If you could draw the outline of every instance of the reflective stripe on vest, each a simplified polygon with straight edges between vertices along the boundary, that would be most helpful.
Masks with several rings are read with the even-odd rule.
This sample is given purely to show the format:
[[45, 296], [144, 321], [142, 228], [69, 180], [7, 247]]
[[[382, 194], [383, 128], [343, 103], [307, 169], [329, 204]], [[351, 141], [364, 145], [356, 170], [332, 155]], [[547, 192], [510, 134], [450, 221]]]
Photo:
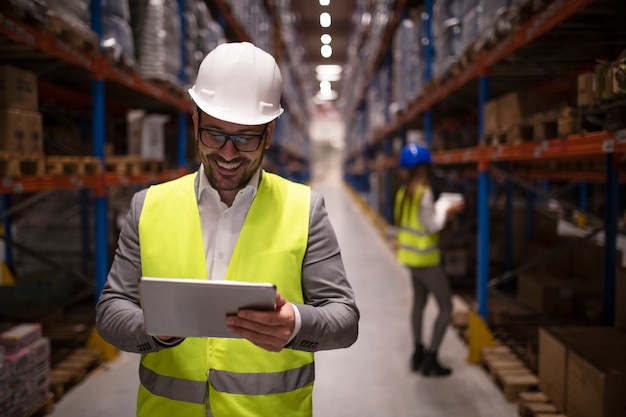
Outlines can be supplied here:
[[209, 376], [209, 380], [212, 387], [217, 391], [233, 394], [256, 395], [263, 395], [288, 392], [303, 388], [314, 380], [315, 375], [314, 364], [310, 363], [299, 368], [273, 373], [254, 373], [244, 374], [210, 369]]
[[438, 233], [430, 233], [423, 227], [419, 221], [419, 212], [421, 199], [427, 187], [418, 185], [410, 199], [404, 199], [406, 187], [401, 187], [396, 194], [394, 212], [396, 220], [400, 226], [398, 233], [398, 245], [397, 258], [399, 262], [410, 267], [427, 267], [436, 265], [440, 263], [440, 253], [438, 245]]
[[140, 383], [153, 394], [179, 401], [189, 402], [199, 404], [204, 404], [206, 400], [208, 387], [206, 381], [195, 381], [161, 375], [149, 369], [140, 363], [139, 372]]
[[[165, 417], [183, 415], [190, 417], [215, 416], [268, 417], [278, 415], [308, 417], [312, 415], [313, 367], [313, 353], [284, 348], [281, 352], [267, 352], [244, 339], [186, 338], [179, 346], [142, 355], [141, 364], [144, 368], [138, 398], [138, 417]], [[242, 281], [273, 282], [284, 297], [293, 303], [303, 303], [301, 277], [302, 263], [308, 240], [310, 201], [310, 188], [290, 182], [264, 171], [257, 191], [236, 244], [225, 279]], [[194, 184], [195, 173], [179, 179], [151, 187], [146, 196], [139, 223], [141, 250], [142, 274], [155, 277], [178, 277], [206, 279], [206, 262]]]
[[[256, 395], [263, 395], [287, 392], [302, 388], [314, 381], [315, 375], [314, 363], [310, 363], [299, 368], [281, 372], [260, 374], [256, 373], [247, 374], [216, 370], [209, 370], [209, 380], [213, 388], [217, 391], [233, 394]], [[190, 380], [160, 375], [140, 364], [139, 375], [141, 383], [152, 393], [175, 400], [201, 404], [205, 404], [207, 393], [207, 382]]]

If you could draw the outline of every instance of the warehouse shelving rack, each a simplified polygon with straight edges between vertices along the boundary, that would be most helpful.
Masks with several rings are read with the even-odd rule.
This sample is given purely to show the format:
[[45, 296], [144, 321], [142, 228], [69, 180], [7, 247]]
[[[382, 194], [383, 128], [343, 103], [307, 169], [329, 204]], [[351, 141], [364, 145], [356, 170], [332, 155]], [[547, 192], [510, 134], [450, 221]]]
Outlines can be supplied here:
[[[402, 113], [396, 116], [365, 140], [364, 148], [382, 144], [388, 157], [393, 134], [403, 136], [407, 128], [414, 127], [423, 129], [427, 143], [431, 143], [434, 122], [432, 117], [444, 114], [453, 102], [452, 98], [476, 104], [479, 139], [483, 134], [484, 115], [482, 110], [492, 91], [499, 95], [513, 90], [534, 88], [538, 85], [547, 90], [572, 91], [577, 74], [590, 69], [588, 65], [595, 59], [589, 46], [595, 39], [605, 50], [607, 43], [616, 44], [619, 40], [610, 38], [612, 25], [618, 25], [620, 12], [624, 13], [624, 6], [614, 11], [612, 23], [601, 20], [596, 16], [607, 16], [607, 10], [603, 8], [602, 1], [586, 0], [553, 0], [493, 46], [479, 51], [471, 62], [443, 79], [431, 79], [432, 53], [425, 52], [426, 67], [425, 80], [428, 84], [423, 93]], [[618, 184], [625, 181], [618, 174], [619, 166], [624, 160], [626, 153], [625, 132], [600, 131], [519, 144], [486, 145], [477, 140], [477, 146], [436, 151], [432, 154], [437, 165], [466, 170], [478, 181], [477, 211], [478, 219], [476, 295], [479, 314], [487, 321], [488, 288], [490, 284], [489, 273], [489, 231], [490, 165], [501, 163], [535, 163], [549, 161], [604, 161], [605, 172], [582, 172], [575, 170], [562, 172], [529, 170], [525, 177], [544, 180], [580, 181], [583, 188], [588, 181], [606, 183], [604, 282], [602, 322], [612, 325], [614, 310], [615, 268], [610, 267], [616, 263], [617, 211]], [[515, 63], [524, 65], [541, 54], [552, 54], [556, 59], [567, 57], [569, 69], [558, 68], [563, 75], [555, 82], [545, 83], [546, 76], [524, 76], [524, 71], [514, 68]], [[433, 9], [433, 0], [424, 0], [423, 5], [428, 18], [424, 22], [429, 45], [433, 45], [429, 28]], [[603, 26], [590, 35], [584, 32], [590, 25], [587, 20]], [[549, 45], [542, 50], [546, 37], [560, 29], [562, 34], [552, 34]], [[577, 47], [575, 35], [582, 41], [586, 35], [590, 39]], [[568, 18], [580, 18], [567, 29]], [[507, 213], [507, 229], [511, 228], [510, 213]], [[585, 209], [585, 200], [581, 197], [581, 212]], [[561, 43], [560, 48], [556, 48], [559, 35]], [[572, 59], [577, 51], [581, 57]], [[543, 60], [555, 66], [555, 61]], [[602, 31], [606, 31], [605, 36], [598, 35]], [[360, 148], [353, 153], [364, 152]]]
[[[108, 242], [108, 202], [107, 191], [109, 187], [152, 184], [175, 178], [187, 172], [187, 129], [189, 121], [189, 114], [194, 108], [187, 95], [182, 89], [144, 79], [132, 70], [112, 62], [100, 51], [79, 50], [66, 42], [48, 33], [38, 24], [28, 24], [0, 11], [0, 42], [5, 48], [0, 53], [8, 61], [22, 68], [34, 71], [50, 69], [55, 75], [52, 81], [40, 80], [39, 98], [53, 98], [56, 104], [83, 109], [91, 107], [93, 155], [101, 160], [100, 173], [87, 175], [25, 175], [13, 178], [3, 178], [0, 184], [1, 206], [5, 236], [10, 241], [10, 222], [8, 196], [12, 194], [33, 193], [60, 190], [78, 190], [82, 193], [92, 192], [95, 210], [94, 217], [95, 230], [94, 245], [95, 294], [97, 299], [105, 283], [109, 265]], [[177, 115], [177, 149], [176, 168], [157, 173], [147, 172], [125, 175], [105, 171], [105, 123], [108, 112], [120, 114], [130, 108], [143, 109], [149, 111]], [[239, 41], [251, 40], [223, 0], [214, 0], [209, 6], [219, 8], [218, 21], [233, 38]], [[92, 30], [100, 37], [102, 32], [100, 0], [91, 0]], [[6, 247], [6, 261], [10, 264], [11, 254], [10, 247]], [[182, 20], [185, 0], [178, 0]], [[82, 203], [87, 204], [88, 198], [81, 198]], [[90, 236], [88, 232], [84, 230], [84, 236]]]

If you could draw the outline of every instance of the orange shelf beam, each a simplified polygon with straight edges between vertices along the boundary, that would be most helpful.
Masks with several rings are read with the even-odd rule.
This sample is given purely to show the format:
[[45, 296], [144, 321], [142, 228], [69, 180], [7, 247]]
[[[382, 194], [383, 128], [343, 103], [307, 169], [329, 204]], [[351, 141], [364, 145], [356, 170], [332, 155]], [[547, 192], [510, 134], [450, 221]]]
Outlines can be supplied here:
[[137, 74], [117, 67], [103, 56], [99, 54], [95, 55], [89, 54], [76, 50], [62, 40], [40, 30], [17, 21], [0, 13], [0, 34], [21, 44], [34, 48], [68, 63], [84, 69], [90, 72], [95, 79], [106, 78], [118, 84], [126, 86], [145, 95], [171, 105], [183, 111], [192, 111], [190, 103], [183, 94], [179, 95], [174, 94], [165, 88], [143, 79]]
[[113, 173], [106, 173], [102, 176], [98, 175], [74, 176], [47, 175], [37, 176], [33, 175], [13, 178], [6, 177], [1, 179], [0, 184], [0, 194], [7, 194], [30, 193], [44, 191], [61, 190], [74, 190], [84, 188], [94, 189], [98, 193], [103, 183], [105, 187], [136, 184], [153, 184], [177, 178], [187, 173], [176, 170], [169, 170], [161, 173], [144, 173], [136, 175], [130, 175], [126, 176]]
[[609, 153], [626, 155], [626, 141], [618, 140], [615, 133], [603, 131], [577, 135], [571, 135], [565, 138], [554, 139], [538, 142], [530, 142], [510, 145], [484, 146], [437, 152], [432, 155], [436, 164], [456, 164], [477, 163], [482, 160], [491, 161], [522, 161], [543, 160], [574, 159], [582, 157], [601, 156]]
[[96, 70], [96, 56], [88, 54], [78, 51], [60, 39], [10, 18], [0, 12], [0, 33], [16, 42], [41, 50], [47, 54], [74, 65], [93, 72]]
[[482, 68], [488, 68], [512, 54], [519, 49], [531, 42], [537, 39], [548, 31], [593, 2], [595, 0], [555, 0], [544, 9], [523, 25], [516, 29], [511, 36], [501, 42], [496, 46], [493, 49], [479, 53], [477, 60], [481, 65]]

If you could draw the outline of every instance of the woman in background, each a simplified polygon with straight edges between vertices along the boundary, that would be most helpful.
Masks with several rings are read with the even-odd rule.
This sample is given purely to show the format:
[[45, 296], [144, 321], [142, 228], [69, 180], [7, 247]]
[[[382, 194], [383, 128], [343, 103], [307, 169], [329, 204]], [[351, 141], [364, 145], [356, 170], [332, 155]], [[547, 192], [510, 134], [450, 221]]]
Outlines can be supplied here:
[[[451, 374], [451, 369], [443, 367], [438, 361], [438, 351], [451, 316], [452, 305], [450, 284], [441, 265], [441, 257], [438, 245], [440, 232], [444, 227], [447, 221], [464, 208], [464, 201], [451, 202], [444, 210], [436, 210], [432, 189], [430, 183], [430, 172], [432, 161], [430, 152], [426, 147], [411, 143], [402, 148], [400, 159], [400, 167], [408, 171], [408, 176], [396, 194], [394, 214], [396, 223], [399, 227], [397, 261], [410, 269], [414, 295], [411, 320], [412, 324], [415, 349], [411, 359], [411, 367], [414, 372], [421, 369], [424, 376], [447, 376]], [[422, 338], [423, 313], [429, 293], [433, 294], [439, 306], [439, 313], [434, 323], [430, 344], [424, 345]]]

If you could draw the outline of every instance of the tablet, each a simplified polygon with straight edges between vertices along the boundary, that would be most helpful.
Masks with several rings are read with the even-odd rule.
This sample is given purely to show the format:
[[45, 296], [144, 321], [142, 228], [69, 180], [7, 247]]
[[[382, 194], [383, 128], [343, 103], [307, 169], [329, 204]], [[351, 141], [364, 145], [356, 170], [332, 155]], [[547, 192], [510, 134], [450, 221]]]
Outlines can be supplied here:
[[270, 283], [256, 283], [236, 281], [222, 281], [187, 279], [142, 277], [140, 281], [140, 296], [146, 332], [152, 335], [188, 337], [207, 337], [240, 338], [237, 334], [230, 332], [226, 329], [225, 319], [227, 315], [235, 315], [241, 309], [250, 309], [271, 311], [275, 308], [276, 286]]

